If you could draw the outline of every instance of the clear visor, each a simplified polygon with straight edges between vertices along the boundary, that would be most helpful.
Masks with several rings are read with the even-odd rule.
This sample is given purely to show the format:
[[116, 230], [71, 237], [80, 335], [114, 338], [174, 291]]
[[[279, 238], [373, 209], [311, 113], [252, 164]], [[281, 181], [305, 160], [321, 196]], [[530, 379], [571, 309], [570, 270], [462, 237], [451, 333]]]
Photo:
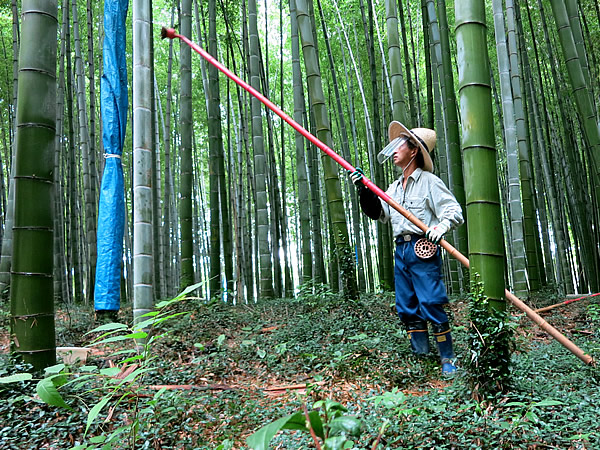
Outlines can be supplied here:
[[382, 164], [388, 160], [400, 146], [409, 140], [409, 138], [405, 136], [399, 136], [393, 140], [382, 150], [381, 150], [377, 156], [377, 159], [380, 164]]

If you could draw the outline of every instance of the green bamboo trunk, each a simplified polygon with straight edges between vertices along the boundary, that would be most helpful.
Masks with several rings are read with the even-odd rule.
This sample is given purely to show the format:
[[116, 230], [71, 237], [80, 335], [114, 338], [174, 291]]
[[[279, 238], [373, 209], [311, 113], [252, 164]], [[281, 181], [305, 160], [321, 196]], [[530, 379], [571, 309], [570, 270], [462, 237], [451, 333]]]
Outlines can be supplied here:
[[[274, 295], [272, 254], [269, 233], [270, 228], [266, 181], [267, 175], [267, 162], [265, 152], [262, 111], [260, 100], [252, 97], [251, 102], [252, 128], [252, 145], [254, 153], [254, 171], [256, 186], [256, 215], [257, 241], [259, 256], [259, 275], [260, 279], [259, 292], [259, 298], [272, 298]], [[261, 90], [260, 81], [260, 55], [258, 30], [257, 7], [255, 0], [248, 0], [249, 47], [250, 53], [249, 63], [250, 83], [254, 89]]]
[[[171, 115], [172, 93], [172, 76], [173, 46], [174, 40], [169, 40], [168, 60], [167, 67], [166, 104], [163, 124], [164, 172], [164, 210], [163, 241], [166, 265], [164, 268], [165, 273], [166, 289], [167, 295], [171, 296], [176, 294], [175, 278], [175, 264], [172, 264], [173, 258], [173, 234], [172, 214], [174, 203], [171, 201], [172, 197], [172, 188], [171, 153]], [[171, 15], [171, 27], [173, 27], [174, 21], [174, 8], [172, 8]]]
[[[336, 72], [337, 64], [335, 63], [327, 30], [327, 26], [321, 5], [319, 0], [317, 0], [317, 4], [318, 8], [325, 41], [332, 80], [336, 100], [337, 118], [339, 121], [339, 130], [342, 153], [342, 157], [350, 162], [351, 159], [348, 138], [348, 131], [346, 125], [339, 86]], [[361, 230], [358, 200], [357, 195], [350, 194], [352, 229], [354, 237], [354, 249], [362, 249], [360, 232]], [[363, 251], [356, 251], [358, 284], [362, 291], [365, 287]], [[348, 177], [346, 181], [349, 190], [354, 190], [351, 181]]]
[[[181, 153], [180, 192], [180, 219], [181, 241], [181, 264], [180, 289], [193, 284], [194, 280], [193, 247], [193, 237], [192, 216], [193, 212], [192, 197], [193, 164], [192, 157], [192, 99], [191, 48], [181, 41], [180, 51], [181, 92], [180, 109]], [[181, 34], [191, 39], [191, 0], [183, 0], [181, 12]], [[211, 295], [220, 289], [219, 282], [219, 276], [216, 281], [212, 279], [209, 283]], [[213, 258], [218, 258], [220, 264], [220, 255], [217, 249], [217, 257], [211, 253], [211, 269]], [[211, 271], [211, 276], [215, 275]]]
[[579, 11], [578, 0], [563, 0], [567, 13], [570, 26], [580, 63], [582, 70], [588, 89], [591, 87], [591, 77], [588, 62], [588, 57], [584, 40], [582, 26], [579, 17]]
[[[443, 89], [444, 117], [445, 117], [448, 154], [448, 164], [450, 176], [450, 182], [449, 186], [463, 210], [466, 208], [464, 181], [460, 143], [459, 125], [454, 83], [452, 59], [449, 38], [448, 24], [445, 1], [437, 0], [437, 6], [439, 18], [441, 52], [444, 82]], [[468, 223], [455, 230], [456, 240], [456, 246], [462, 254], [468, 254]]]
[[151, 0], [134, 0], [132, 9], [133, 21], [133, 128], [133, 244], [133, 312], [134, 320], [151, 311], [154, 305], [154, 290], [153, 279], [154, 265], [152, 217], [152, 135], [151, 114], [152, 108], [150, 95], [144, 95], [152, 89], [150, 48], [149, 44]]
[[[9, 295], [8, 289], [10, 284], [11, 258], [12, 256], [12, 231], [14, 212], [14, 178], [13, 173], [14, 163], [10, 164], [9, 186], [7, 206], [5, 214], [4, 232], [2, 239], [0, 262], [0, 295], [4, 297]], [[19, 18], [16, 0], [12, 0], [12, 38], [13, 44], [12, 48], [13, 52], [13, 92], [12, 105], [16, 110], [18, 87], [18, 56], [19, 52], [18, 31], [18, 23]], [[13, 118], [10, 132], [13, 137], [16, 133], [16, 120]], [[14, 161], [14, 140], [12, 140], [12, 158]], [[9, 117], [11, 112], [9, 108]]]
[[[404, 15], [404, 8], [401, 0], [398, 0], [398, 15], [400, 23], [406, 74], [406, 83], [408, 98], [408, 103], [407, 112], [410, 116], [410, 123], [413, 127], [418, 125], [417, 110], [417, 105], [415, 99], [415, 89], [413, 89], [412, 70], [410, 69], [415, 67], [411, 65], [409, 54], [408, 40], [406, 33], [407, 22]], [[406, 6], [409, 6], [408, 1]]]
[[11, 328], [13, 351], [38, 370], [56, 363], [55, 345], [54, 298], [53, 275], [53, 180], [56, 121], [56, 74], [58, 7], [56, 0], [24, 0], [23, 5], [21, 45], [19, 56], [19, 85], [16, 122], [15, 203], [13, 234], [13, 255], [11, 279]]
[[[211, 298], [217, 296], [222, 286], [221, 277], [221, 206], [219, 188], [219, 153], [222, 153], [222, 137], [220, 107], [220, 93], [218, 77], [218, 70], [211, 64], [208, 68], [208, 90], [206, 94], [208, 106], [208, 136], [209, 158], [208, 162], [209, 172], [210, 212], [210, 255], [209, 282]], [[214, 57], [218, 59], [216, 40], [216, 4], [215, 0], [210, 0], [208, 4], [209, 16], [209, 50]], [[225, 253], [225, 259], [231, 260], [230, 253]], [[226, 209], [222, 218], [226, 219], [227, 203], [224, 202]]]
[[86, 271], [86, 302], [90, 302], [94, 297], [96, 262], [97, 257], [96, 252], [97, 245], [96, 232], [96, 226], [97, 222], [96, 215], [97, 203], [95, 185], [95, 178], [92, 180], [92, 171], [95, 172], [95, 165], [91, 162], [96, 160], [92, 157], [90, 142], [84, 75], [81, 46], [79, 34], [79, 25], [77, 5], [77, 0], [72, 0], [72, 15], [73, 35], [75, 47], [75, 59], [76, 93], [78, 110], [79, 132], [79, 143], [81, 154], [81, 170], [83, 175], [85, 231], [87, 250], [88, 255]]
[[528, 87], [533, 78], [522, 75], [529, 72], [529, 61], [525, 44], [519, 6], [511, 0], [506, 1], [509, 54], [511, 69], [511, 77], [514, 94], [515, 117], [517, 133], [523, 216], [523, 223], [528, 279], [530, 291], [537, 291], [541, 286], [540, 240], [534, 201], [533, 174], [531, 163], [531, 134], [530, 130], [533, 126], [531, 118], [531, 99], [527, 99]]
[[434, 129], [435, 118], [434, 114], [434, 104], [433, 81], [432, 66], [431, 62], [430, 33], [428, 23], [429, 22], [427, 12], [427, 4], [426, 0], [421, 0], [423, 34], [424, 50], [426, 86], [426, 106], [427, 112], [426, 117], [424, 120], [424, 127]]
[[519, 159], [517, 149], [517, 132], [511, 84], [510, 67], [504, 20], [503, 5], [503, 0], [493, 0], [494, 25], [499, 76], [500, 91], [502, 102], [504, 129], [504, 136], [507, 164], [508, 199], [511, 243], [509, 247], [511, 256], [514, 293], [519, 297], [528, 297], [528, 291], [522, 205], [521, 200], [521, 190], [519, 174]]
[[[349, 244], [349, 236], [345, 216], [340, 182], [337, 172], [337, 167], [334, 161], [324, 153], [322, 153], [322, 166], [324, 171], [325, 187], [329, 216], [331, 221], [332, 231], [335, 243], [336, 258], [341, 270], [341, 280], [344, 294], [347, 298], [354, 299], [358, 298], [358, 292], [352, 251]], [[308, 88], [317, 128], [317, 137], [332, 149], [333, 147], [330, 124], [323, 92], [322, 83], [315, 46], [312, 23], [308, 11], [308, 6], [306, 0], [298, 0], [297, 5], [297, 16], [304, 57]]]
[[386, 16], [386, 27], [388, 42], [388, 53], [390, 69], [389, 72], [392, 91], [392, 119], [403, 123], [407, 123], [408, 116], [405, 98], [405, 92], [404, 81], [402, 73], [402, 60], [398, 30], [398, 23], [396, 3], [395, 0], [385, 0]]
[[[312, 279], [312, 260], [310, 230], [310, 212], [309, 189], [306, 161], [306, 157], [304, 149], [304, 139], [300, 133], [294, 133], [296, 156], [296, 168], [298, 188], [298, 202], [301, 206], [298, 211], [300, 223], [300, 243], [302, 259], [302, 268], [300, 277], [301, 283], [306, 283]], [[290, 0], [290, 11], [292, 54], [293, 88], [294, 112], [294, 120], [298, 123], [302, 124], [305, 113], [304, 96], [300, 60], [298, 30], [295, 0]]]
[[498, 185], [495, 181], [497, 177], [494, 125], [492, 111], [489, 59], [486, 38], [485, 5], [484, 0], [463, 0], [455, 4], [458, 77], [461, 113], [462, 139], [467, 217], [469, 222], [468, 241], [471, 274], [478, 273], [484, 286], [484, 295], [489, 298], [491, 307], [497, 309], [505, 309], [504, 246]]
[[582, 121], [583, 129], [587, 144], [591, 150], [594, 173], [594, 185], [596, 193], [596, 199], [600, 199], [600, 128], [598, 122], [593, 100], [587, 86], [583, 70], [571, 28], [564, 0], [550, 0], [558, 32], [559, 38], [565, 59], [572, 90], [576, 105]]
[[[436, 85], [440, 87], [438, 95], [441, 110], [435, 112], [442, 120], [436, 127], [438, 138], [436, 154], [436, 169], [440, 172], [440, 176], [453, 192], [463, 211], [466, 209], [464, 183], [458, 123], [458, 118], [448, 32], [448, 27], [445, 2], [438, 2], [438, 13], [432, 0], [427, 0], [425, 5], [429, 24], [431, 47], [431, 58], [436, 79]], [[456, 246], [460, 252], [464, 254], [468, 253], [467, 238], [467, 226], [461, 226], [450, 234], [447, 238], [451, 244]], [[462, 279], [466, 277], [466, 272], [459, 273], [459, 263], [455, 260], [449, 261], [450, 277], [453, 292], [459, 292]]]

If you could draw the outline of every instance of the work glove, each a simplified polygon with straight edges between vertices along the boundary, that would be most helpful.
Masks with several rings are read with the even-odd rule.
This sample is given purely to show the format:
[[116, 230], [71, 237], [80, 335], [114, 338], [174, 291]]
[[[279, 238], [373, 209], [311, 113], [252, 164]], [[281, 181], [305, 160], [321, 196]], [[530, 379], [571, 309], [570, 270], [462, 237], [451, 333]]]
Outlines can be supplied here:
[[430, 241], [436, 244], [441, 240], [443, 236], [450, 228], [450, 223], [446, 218], [438, 224], [433, 227], [430, 227], [426, 232], [425, 237]]
[[351, 180], [355, 186], [363, 186], [362, 182], [361, 181], [364, 175], [364, 173], [361, 168], [355, 168], [355, 171], [350, 173], [350, 176]]

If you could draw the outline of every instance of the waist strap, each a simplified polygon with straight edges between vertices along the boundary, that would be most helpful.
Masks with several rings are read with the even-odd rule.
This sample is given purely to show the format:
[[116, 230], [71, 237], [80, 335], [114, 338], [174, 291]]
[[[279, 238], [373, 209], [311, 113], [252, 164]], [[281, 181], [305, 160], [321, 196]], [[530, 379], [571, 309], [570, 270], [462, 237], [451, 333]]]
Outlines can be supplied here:
[[423, 237], [423, 235], [415, 234], [402, 234], [395, 237], [395, 242], [397, 245], [402, 243], [405, 242], [409, 242], [415, 240], [415, 241]]

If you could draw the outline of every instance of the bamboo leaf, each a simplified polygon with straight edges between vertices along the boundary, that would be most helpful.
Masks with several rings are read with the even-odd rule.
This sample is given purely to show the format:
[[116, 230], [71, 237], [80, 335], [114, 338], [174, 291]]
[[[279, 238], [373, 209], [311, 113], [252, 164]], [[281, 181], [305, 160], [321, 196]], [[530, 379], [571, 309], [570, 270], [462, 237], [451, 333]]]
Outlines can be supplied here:
[[59, 373], [60, 372], [66, 367], [65, 364], [61, 363], [59, 364], [58, 364], [45, 368], [45, 371], [46, 375], [50, 375]]
[[187, 295], [188, 294], [193, 291], [198, 289], [199, 288], [203, 285], [203, 282], [200, 282], [193, 285], [189, 286], [182, 291], [178, 296], [178, 297]]
[[105, 368], [100, 370], [100, 374], [103, 375], [108, 376], [112, 376], [110, 377], [117, 375], [122, 370], [118, 367], [111, 367], [109, 368]]
[[186, 312], [181, 312], [173, 314], [163, 317], [159, 318], [156, 320], [156, 324], [160, 323], [166, 320], [168, 320], [175, 317], [183, 315], [187, 315], [191, 313], [188, 311], [184, 311]]
[[9, 376], [1, 377], [0, 378], [0, 384], [5, 384], [23, 381], [27, 381], [32, 379], [33, 377], [31, 374], [27, 373], [17, 373], [19, 374], [14, 374]]
[[149, 334], [143, 331], [139, 331], [137, 332], [125, 335], [124, 337], [130, 339], [145, 339], [148, 335]]
[[39, 395], [40, 399], [49, 405], [61, 407], [71, 410], [73, 409], [69, 406], [68, 406], [56, 388], [51, 378], [44, 378], [37, 383], [36, 389], [36, 393]]
[[127, 329], [127, 325], [119, 323], [107, 323], [109, 324], [105, 324], [101, 325], [86, 333], [84, 334], [86, 335], [92, 333], [106, 331], [110, 331], [123, 329]]
[[156, 323], [157, 319], [156, 318], [152, 318], [147, 320], [139, 322], [135, 324], [135, 329], [137, 330], [141, 330], [150, 327]]
[[544, 400], [537, 402], [533, 403], [532, 406], [540, 407], [549, 406], [559, 406], [564, 404], [563, 402], [547, 399], [548, 400]]
[[[249, 447], [254, 450], [269, 450], [269, 444], [273, 437], [283, 428], [292, 429], [301, 429], [306, 430], [304, 423], [304, 417], [302, 413], [298, 412], [281, 418], [261, 428], [246, 439], [246, 442]], [[286, 427], [289, 422], [290, 426]], [[296, 425], [299, 427], [294, 427]]]
[[108, 402], [111, 398], [107, 396], [103, 398], [102, 398], [99, 403], [98, 403], [92, 408], [88, 414], [85, 432], [84, 433], [84, 437], [86, 436], [88, 431], [91, 424], [98, 415], [102, 409]]

